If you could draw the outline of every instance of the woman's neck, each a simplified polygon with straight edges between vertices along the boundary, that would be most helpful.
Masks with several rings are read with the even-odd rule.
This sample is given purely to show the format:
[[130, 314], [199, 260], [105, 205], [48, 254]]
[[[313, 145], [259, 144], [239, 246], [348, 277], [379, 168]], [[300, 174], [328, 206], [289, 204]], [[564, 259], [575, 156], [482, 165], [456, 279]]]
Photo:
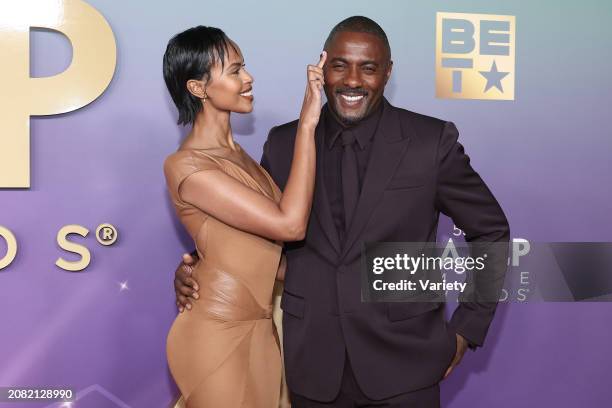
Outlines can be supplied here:
[[196, 119], [191, 130], [182, 143], [182, 147], [200, 149], [228, 148], [235, 151], [237, 148], [233, 139], [232, 131], [230, 121], [230, 112], [216, 110], [211, 106], [207, 106], [197, 114]]

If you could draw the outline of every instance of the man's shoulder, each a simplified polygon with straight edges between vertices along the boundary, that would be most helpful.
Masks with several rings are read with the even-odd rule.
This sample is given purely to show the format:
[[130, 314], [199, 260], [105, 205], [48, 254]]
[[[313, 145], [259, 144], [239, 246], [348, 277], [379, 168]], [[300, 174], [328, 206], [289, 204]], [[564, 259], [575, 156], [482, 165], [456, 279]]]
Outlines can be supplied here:
[[439, 129], [445, 125], [448, 121], [444, 119], [439, 118], [413, 111], [403, 108], [391, 105], [393, 109], [397, 112], [402, 122], [410, 122], [414, 126], [420, 128], [430, 128]]
[[443, 139], [450, 134], [447, 129], [456, 129], [451, 122], [444, 119], [393, 106], [393, 108], [397, 113], [401, 126], [403, 132], [408, 132], [413, 138], [414, 142], [421, 143], [432, 148], [437, 148]]
[[270, 130], [268, 139], [274, 138], [285, 137], [288, 135], [295, 135], [297, 130], [299, 120], [295, 118], [295, 120], [282, 124], [275, 126]]
[[272, 152], [280, 152], [291, 151], [295, 142], [295, 138], [297, 131], [299, 119], [298, 121], [297, 119], [292, 121], [272, 127], [270, 130], [264, 147], [270, 155], [275, 154]]

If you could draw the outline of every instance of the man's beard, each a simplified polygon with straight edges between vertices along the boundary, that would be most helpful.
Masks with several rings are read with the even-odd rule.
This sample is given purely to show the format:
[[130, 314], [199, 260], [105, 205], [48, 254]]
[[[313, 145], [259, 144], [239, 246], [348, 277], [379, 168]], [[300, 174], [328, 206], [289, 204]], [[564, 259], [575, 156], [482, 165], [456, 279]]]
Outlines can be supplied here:
[[340, 112], [336, 112], [339, 119], [343, 124], [347, 126], [351, 126], [356, 124], [358, 123], [366, 117], [366, 112], [362, 113], [355, 116], [345, 116], [340, 113]]
[[[338, 94], [337, 98], [334, 102], [336, 107], [335, 112], [338, 119], [345, 125], [349, 126], [354, 125], [358, 123], [365, 118], [368, 114], [370, 105], [368, 100], [360, 111], [356, 112], [351, 115], [345, 115], [341, 110], [341, 101], [337, 99], [341, 98], [340, 94]], [[365, 96], [366, 98], [369, 96]]]

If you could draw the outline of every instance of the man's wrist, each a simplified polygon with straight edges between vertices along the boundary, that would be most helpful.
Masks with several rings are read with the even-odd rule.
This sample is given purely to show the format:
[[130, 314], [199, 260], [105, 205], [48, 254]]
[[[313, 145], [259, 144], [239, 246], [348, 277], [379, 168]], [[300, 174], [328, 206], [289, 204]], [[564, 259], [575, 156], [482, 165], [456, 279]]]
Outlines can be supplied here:
[[466, 343], [468, 348], [474, 351], [480, 346], [470, 340], [465, 336], [459, 332], [457, 331], [455, 331], [457, 335], [459, 335]]

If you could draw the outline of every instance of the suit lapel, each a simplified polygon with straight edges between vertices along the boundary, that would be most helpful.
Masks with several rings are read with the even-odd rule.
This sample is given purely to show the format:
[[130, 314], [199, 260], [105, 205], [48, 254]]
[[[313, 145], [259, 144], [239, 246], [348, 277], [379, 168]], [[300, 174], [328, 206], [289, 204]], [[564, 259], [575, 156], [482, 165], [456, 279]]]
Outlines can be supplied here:
[[[317, 152], [316, 167], [316, 177], [313, 208], [322, 229], [338, 255], [341, 251], [339, 237], [333, 219], [324, 181], [323, 160], [323, 153], [325, 135], [324, 117], [321, 117], [318, 125], [316, 129], [315, 138]], [[321, 116], [325, 115], [326, 109], [322, 109]]]
[[397, 166], [404, 155], [410, 140], [407, 129], [403, 133], [399, 116], [395, 108], [384, 99], [384, 106], [381, 118], [373, 140], [373, 145], [356, 210], [349, 228], [340, 258], [344, 258], [359, 236], [370, 218]]

